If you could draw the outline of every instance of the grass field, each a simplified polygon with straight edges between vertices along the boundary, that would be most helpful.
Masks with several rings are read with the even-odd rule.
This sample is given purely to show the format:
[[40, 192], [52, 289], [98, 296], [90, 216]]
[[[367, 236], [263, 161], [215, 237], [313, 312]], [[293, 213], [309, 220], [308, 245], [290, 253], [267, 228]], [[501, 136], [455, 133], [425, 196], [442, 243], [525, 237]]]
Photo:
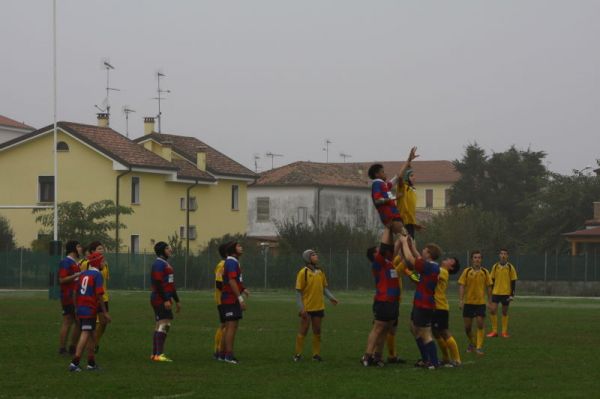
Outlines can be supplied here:
[[[363, 368], [359, 363], [370, 327], [371, 292], [337, 293], [341, 303], [336, 308], [329, 305], [323, 327], [322, 364], [307, 360], [310, 348], [310, 335], [306, 340], [304, 361], [295, 364], [291, 359], [298, 320], [291, 292], [269, 292], [252, 294], [238, 334], [235, 353], [242, 362], [237, 366], [214, 361], [211, 357], [217, 314], [210, 292], [182, 292], [182, 313], [176, 316], [166, 344], [166, 353], [175, 360], [171, 364], [151, 363], [149, 357], [152, 343], [153, 317], [146, 292], [112, 292], [110, 307], [113, 320], [104, 338], [97, 360], [103, 370], [96, 372], [68, 373], [69, 359], [56, 354], [60, 317], [58, 302], [47, 300], [46, 292], [0, 292], [0, 398], [28, 397], [65, 398], [209, 398], [216, 397], [257, 398], [374, 398], [380, 397], [429, 398], [479, 397], [492, 398], [598, 398], [600, 386], [600, 300], [517, 298], [511, 310], [510, 339], [486, 339], [484, 358], [464, 353], [466, 342], [456, 301], [452, 303], [450, 326], [459, 344], [465, 365], [459, 369], [420, 370], [408, 365], [389, 365], [384, 368]], [[406, 327], [410, 306], [405, 302], [401, 307], [398, 347], [401, 357], [414, 361], [417, 357], [417, 349]]]

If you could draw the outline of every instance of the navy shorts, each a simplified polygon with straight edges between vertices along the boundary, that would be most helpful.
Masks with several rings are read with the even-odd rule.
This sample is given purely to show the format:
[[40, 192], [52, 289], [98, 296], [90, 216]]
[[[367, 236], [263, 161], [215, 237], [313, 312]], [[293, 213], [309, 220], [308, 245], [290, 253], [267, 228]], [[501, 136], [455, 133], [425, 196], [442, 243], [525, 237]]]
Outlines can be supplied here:
[[74, 304], [70, 304], [66, 305], [62, 305], [62, 315], [65, 316], [70, 315], [75, 316], [75, 309]]
[[96, 319], [95, 317], [93, 318], [80, 318], [79, 321], [80, 325], [80, 329], [82, 332], [85, 331], [94, 331], [96, 328]]
[[239, 320], [243, 318], [241, 306], [238, 302], [234, 304], [221, 304], [219, 309], [220, 311], [220, 318], [225, 322], [230, 321], [234, 321]]
[[399, 302], [392, 302], [374, 301], [372, 309], [373, 309], [374, 319], [378, 321], [385, 321], [383, 322], [392, 321], [397, 321], [399, 314]]
[[480, 305], [472, 304], [464, 304], [463, 309], [463, 318], [467, 318], [484, 317], [486, 316], [486, 305], [484, 304]]
[[157, 321], [165, 319], [173, 320], [173, 313], [171, 309], [167, 310], [164, 305], [164, 303], [162, 303], [162, 304], [154, 306], [153, 307], [155, 315], [155, 320]]
[[422, 328], [431, 327], [433, 323], [434, 311], [433, 309], [428, 309], [415, 307], [413, 310], [413, 322], [415, 326]]

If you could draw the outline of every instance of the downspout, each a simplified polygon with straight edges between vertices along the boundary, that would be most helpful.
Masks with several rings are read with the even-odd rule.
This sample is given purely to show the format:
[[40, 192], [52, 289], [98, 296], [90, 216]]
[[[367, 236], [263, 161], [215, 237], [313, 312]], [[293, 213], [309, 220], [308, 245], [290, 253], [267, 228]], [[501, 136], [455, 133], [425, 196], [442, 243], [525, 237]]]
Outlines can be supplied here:
[[321, 221], [320, 202], [320, 196], [322, 189], [322, 187], [318, 185], [317, 184], [317, 189], [316, 208], [316, 214], [317, 228], [320, 228], [321, 226]]
[[116, 176], [116, 209], [115, 213], [116, 219], [116, 229], [115, 233], [116, 247], [115, 253], [116, 259], [117, 266], [119, 262], [119, 251], [120, 247], [119, 240], [120, 218], [120, 212], [119, 208], [120, 204], [120, 178], [132, 172], [131, 167], [128, 168], [130, 169]]
[[186, 248], [184, 264], [184, 289], [187, 289], [187, 272], [189, 253], [189, 232], [190, 210], [190, 200], [189, 202], [190, 196], [190, 192], [192, 188], [198, 185], [198, 180], [195, 180], [195, 183], [187, 187], [186, 192], [186, 224], [185, 229], [186, 235]]

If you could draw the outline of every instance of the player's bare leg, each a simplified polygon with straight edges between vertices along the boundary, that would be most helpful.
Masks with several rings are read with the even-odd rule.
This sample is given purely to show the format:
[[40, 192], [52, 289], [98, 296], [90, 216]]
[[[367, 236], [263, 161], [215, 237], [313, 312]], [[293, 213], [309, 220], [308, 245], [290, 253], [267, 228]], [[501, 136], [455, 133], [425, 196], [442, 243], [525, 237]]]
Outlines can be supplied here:
[[313, 337], [312, 346], [312, 356], [313, 360], [320, 361], [322, 360], [320, 353], [321, 335], [321, 331], [322, 317], [311, 317], [311, 321]]
[[59, 349], [61, 354], [66, 353], [66, 343], [69, 335], [69, 331], [75, 320], [73, 315], [69, 314], [63, 316], [59, 337]]
[[226, 355], [225, 359], [231, 358], [236, 359], [233, 357], [234, 349], [234, 344], [235, 338], [239, 323], [237, 319], [233, 321], [226, 321], [225, 336], [224, 334], [225, 340], [225, 351]]
[[463, 318], [464, 322], [464, 324], [465, 332], [469, 340], [469, 345], [467, 349], [467, 352], [472, 352], [475, 348], [475, 341], [472, 334], [472, 321], [474, 321], [470, 318], [465, 318], [467, 317]]
[[492, 326], [492, 330], [488, 335], [487, 333], [487, 337], [496, 337], [498, 336], [497, 331], [497, 316], [498, 304], [494, 302], [493, 302], [489, 304], [490, 319]]

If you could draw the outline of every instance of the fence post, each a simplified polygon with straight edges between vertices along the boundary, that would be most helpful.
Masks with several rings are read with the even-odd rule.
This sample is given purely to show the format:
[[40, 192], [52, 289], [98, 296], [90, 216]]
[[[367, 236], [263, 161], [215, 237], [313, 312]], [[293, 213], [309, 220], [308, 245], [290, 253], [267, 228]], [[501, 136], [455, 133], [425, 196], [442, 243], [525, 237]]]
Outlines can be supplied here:
[[146, 252], [144, 249], [143, 255], [142, 274], [142, 278], [143, 282], [142, 286], [144, 291], [146, 290], [146, 276], [145, 272], [146, 262]]
[[544, 270], [544, 281], [547, 281], [547, 271], [548, 255], [546, 250], [545, 253]]
[[19, 283], [19, 288], [21, 289], [23, 288], [22, 284], [23, 274], [23, 248], [20, 248], [20, 264]]
[[346, 290], [350, 289], [349, 288], [349, 249], [347, 249], [346, 254]]
[[588, 251], [585, 251], [585, 258], [584, 275], [584, 282], [587, 282], [587, 278], [588, 264]]

